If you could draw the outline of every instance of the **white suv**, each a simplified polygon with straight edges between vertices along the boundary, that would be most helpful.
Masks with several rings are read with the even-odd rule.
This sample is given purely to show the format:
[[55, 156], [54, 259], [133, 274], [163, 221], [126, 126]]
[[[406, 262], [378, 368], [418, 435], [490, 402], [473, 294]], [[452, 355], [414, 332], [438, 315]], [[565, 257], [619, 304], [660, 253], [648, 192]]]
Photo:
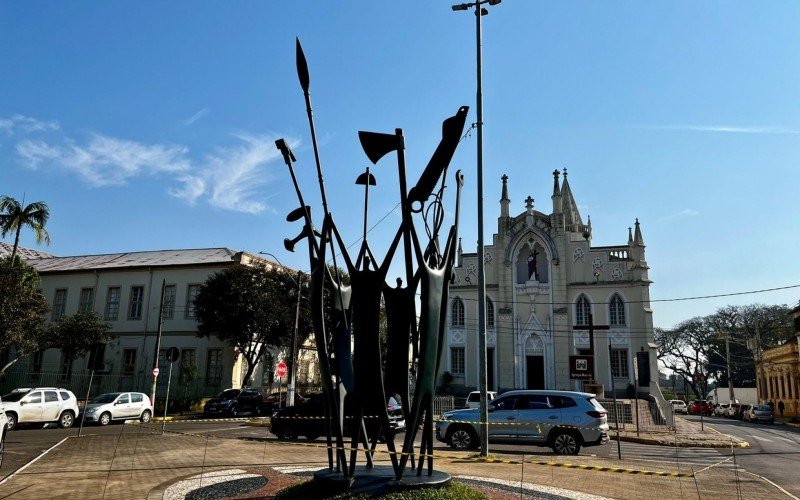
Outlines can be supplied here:
[[25, 388], [17, 389], [2, 397], [4, 411], [7, 418], [7, 426], [9, 430], [14, 429], [18, 423], [34, 423], [57, 422], [61, 428], [68, 428], [72, 426], [78, 413], [77, 399], [72, 392], [62, 388]]

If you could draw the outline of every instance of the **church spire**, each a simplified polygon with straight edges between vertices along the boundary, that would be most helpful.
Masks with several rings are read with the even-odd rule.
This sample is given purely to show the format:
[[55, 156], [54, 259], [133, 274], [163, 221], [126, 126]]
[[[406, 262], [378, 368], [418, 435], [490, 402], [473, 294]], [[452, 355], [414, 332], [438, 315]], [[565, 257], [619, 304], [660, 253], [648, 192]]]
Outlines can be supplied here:
[[463, 251], [462, 246], [462, 239], [460, 236], [458, 240], [457, 255], [457, 261], [455, 264], [456, 267], [460, 267], [462, 264], [462, 255]]
[[[572, 193], [567, 177], [568, 173], [566, 167], [563, 170], [564, 179], [561, 188], [562, 195], [563, 211], [565, 215], [565, 225], [569, 227], [575, 225], [583, 225], [582, 220]], [[576, 228], [572, 228], [574, 231]]]
[[643, 239], [641, 231], [640, 224], [638, 218], [636, 218], [635, 225], [634, 245], [644, 247]]
[[553, 213], [558, 214], [562, 213], [562, 209], [563, 205], [562, 198], [561, 189], [559, 185], [559, 172], [557, 169], [553, 171], [554, 183], [553, 193], [551, 197], [553, 205]]
[[633, 246], [633, 240], [632, 229], [630, 226], [628, 229], [628, 246], [631, 247]]
[[509, 210], [510, 200], [508, 194], [508, 188], [507, 186], [508, 176], [504, 173], [501, 178], [502, 182], [502, 192], [500, 201], [501, 205], [501, 217], [509, 217]]

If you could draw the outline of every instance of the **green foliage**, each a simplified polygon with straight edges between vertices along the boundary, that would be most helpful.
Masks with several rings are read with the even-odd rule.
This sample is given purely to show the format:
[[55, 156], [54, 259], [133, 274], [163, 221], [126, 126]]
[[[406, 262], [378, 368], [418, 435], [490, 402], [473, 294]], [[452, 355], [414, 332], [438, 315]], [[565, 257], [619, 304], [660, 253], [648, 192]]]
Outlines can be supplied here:
[[329, 486], [312, 480], [295, 485], [278, 492], [275, 496], [275, 500], [364, 500], [376, 498], [388, 500], [484, 500], [488, 497], [482, 493], [457, 482], [452, 482], [445, 486], [437, 488], [429, 488], [383, 493], [367, 493], [339, 492], [331, 491]]
[[9, 233], [14, 233], [15, 237], [12, 253], [12, 258], [16, 255], [18, 247], [20, 235], [22, 228], [27, 227], [33, 229], [37, 245], [43, 242], [50, 244], [50, 238], [45, 226], [49, 218], [50, 213], [47, 204], [41, 201], [32, 203], [23, 207], [21, 203], [12, 197], [6, 196], [0, 198], [0, 235], [5, 238]]
[[8, 352], [11, 348], [16, 351], [17, 357], [5, 366], [0, 367], [0, 374], [19, 357], [34, 353], [42, 347], [46, 338], [43, 315], [48, 311], [46, 300], [39, 290], [40, 280], [37, 272], [19, 259], [8, 257], [0, 260], [0, 320], [0, 350]]
[[110, 326], [102, 321], [99, 315], [93, 311], [89, 313], [78, 313], [72, 316], [63, 316], [49, 327], [43, 347], [50, 348], [59, 348], [66, 357], [74, 359], [87, 353], [93, 345], [107, 342], [110, 337]]
[[293, 333], [298, 291], [295, 278], [282, 269], [268, 269], [264, 265], [237, 266], [214, 274], [201, 286], [194, 303], [198, 326], [198, 336], [214, 336], [234, 347], [244, 356], [249, 365], [243, 383], [249, 384], [257, 361], [263, 356], [269, 346], [285, 346], [290, 343]]

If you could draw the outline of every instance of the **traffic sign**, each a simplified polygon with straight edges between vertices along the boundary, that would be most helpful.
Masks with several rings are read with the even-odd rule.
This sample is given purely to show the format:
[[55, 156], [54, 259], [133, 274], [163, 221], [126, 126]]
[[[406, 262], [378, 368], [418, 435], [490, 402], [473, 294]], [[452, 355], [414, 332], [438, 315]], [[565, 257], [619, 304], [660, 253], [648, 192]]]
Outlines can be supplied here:
[[179, 358], [180, 354], [179, 350], [175, 347], [170, 347], [166, 352], [166, 357], [169, 362], [172, 363], [176, 362]]
[[280, 378], [282, 378], [286, 376], [288, 372], [288, 368], [285, 362], [281, 361], [277, 364], [276, 369], [276, 375]]
[[158, 376], [160, 371], [158, 367], [155, 367], [152, 372], [153, 376], [156, 377]]

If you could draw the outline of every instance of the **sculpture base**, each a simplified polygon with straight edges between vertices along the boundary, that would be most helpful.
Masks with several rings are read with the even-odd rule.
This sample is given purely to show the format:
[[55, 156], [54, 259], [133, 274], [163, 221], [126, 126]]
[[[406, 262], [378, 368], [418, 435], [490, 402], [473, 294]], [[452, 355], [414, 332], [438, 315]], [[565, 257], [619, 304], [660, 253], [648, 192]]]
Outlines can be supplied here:
[[397, 480], [392, 466], [375, 466], [371, 467], [357, 466], [353, 477], [345, 477], [343, 473], [333, 470], [325, 469], [315, 472], [313, 476], [314, 480], [330, 486], [332, 489], [360, 493], [377, 493], [385, 491], [391, 491], [426, 488], [434, 488], [448, 485], [452, 477], [446, 473], [434, 470], [431, 476], [424, 469], [422, 475], [417, 476], [415, 471], [407, 468], [401, 479]]

